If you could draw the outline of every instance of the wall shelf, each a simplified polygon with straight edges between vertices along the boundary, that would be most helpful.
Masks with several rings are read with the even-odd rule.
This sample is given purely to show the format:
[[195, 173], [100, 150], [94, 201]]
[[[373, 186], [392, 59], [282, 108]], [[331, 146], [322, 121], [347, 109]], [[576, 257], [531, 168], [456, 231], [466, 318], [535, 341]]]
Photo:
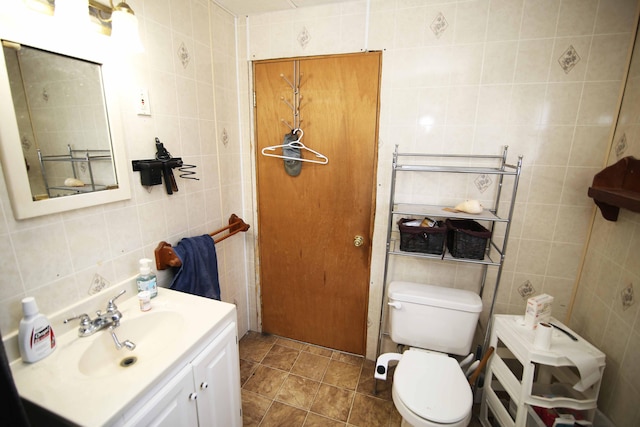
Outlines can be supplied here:
[[610, 221], [617, 221], [620, 208], [628, 209], [634, 212], [640, 212], [640, 160], [629, 156], [622, 159], [616, 163], [604, 169], [594, 176], [592, 185], [588, 190], [588, 196], [592, 198], [601, 211], [604, 218]]

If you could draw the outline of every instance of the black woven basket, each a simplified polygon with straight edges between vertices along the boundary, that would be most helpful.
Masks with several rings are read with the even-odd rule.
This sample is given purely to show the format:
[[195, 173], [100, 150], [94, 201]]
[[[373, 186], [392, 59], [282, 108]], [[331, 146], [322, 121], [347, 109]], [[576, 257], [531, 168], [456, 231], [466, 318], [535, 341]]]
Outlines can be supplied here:
[[446, 225], [448, 230], [447, 235], [447, 247], [452, 256], [456, 258], [479, 259], [483, 259], [486, 251], [487, 241], [491, 236], [491, 232], [475, 221], [471, 220], [456, 220], [446, 219]]
[[416, 252], [441, 255], [444, 251], [445, 241], [447, 230], [445, 224], [441, 221], [437, 221], [437, 227], [408, 226], [403, 223], [413, 221], [414, 219], [401, 218], [398, 222], [401, 237], [400, 244], [400, 250], [410, 252]]

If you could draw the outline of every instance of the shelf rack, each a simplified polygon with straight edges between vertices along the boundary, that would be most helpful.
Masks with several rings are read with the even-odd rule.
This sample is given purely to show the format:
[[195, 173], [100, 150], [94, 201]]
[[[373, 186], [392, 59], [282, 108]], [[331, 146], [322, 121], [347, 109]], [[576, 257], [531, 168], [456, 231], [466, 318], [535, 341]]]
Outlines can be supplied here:
[[[519, 156], [515, 165], [507, 164], [508, 146], [504, 146], [501, 155], [428, 154], [422, 153], [399, 153], [397, 144], [393, 156], [385, 262], [384, 268], [383, 299], [381, 306], [379, 333], [376, 356], [380, 356], [385, 333], [387, 288], [391, 280], [388, 276], [391, 259], [396, 256], [402, 256], [450, 262], [459, 262], [483, 265], [482, 281], [479, 293], [481, 297], [485, 287], [488, 266], [497, 266], [497, 272], [482, 349], [483, 354], [488, 348], [493, 313], [504, 261], [522, 165], [522, 156]], [[497, 176], [497, 186], [492, 205], [478, 214], [446, 211], [447, 206], [404, 203], [397, 203], [397, 173], [442, 173], [488, 175]], [[447, 252], [441, 255], [400, 251], [395, 222], [402, 215], [421, 217], [463, 219], [486, 222], [493, 238], [488, 239], [484, 259], [475, 259], [455, 258]], [[507, 215], [501, 216], [498, 212], [505, 177], [511, 177], [513, 187]], [[493, 237], [493, 228], [496, 223], [505, 223], [504, 236], [497, 243]], [[457, 163], [452, 165], [446, 163]]]
[[[44, 182], [48, 197], [53, 197], [51, 190], [58, 190], [76, 193], [84, 193], [105, 190], [115, 186], [105, 185], [95, 183], [94, 172], [92, 166], [92, 162], [101, 161], [113, 161], [110, 149], [73, 149], [71, 145], [67, 145], [68, 154], [58, 155], [43, 155], [39, 148], [37, 151], [39, 161]], [[50, 185], [46, 169], [46, 162], [62, 162], [70, 164], [73, 178], [77, 178], [78, 174], [76, 168], [76, 164], [86, 163], [90, 182], [81, 187], [75, 187], [60, 185]]]

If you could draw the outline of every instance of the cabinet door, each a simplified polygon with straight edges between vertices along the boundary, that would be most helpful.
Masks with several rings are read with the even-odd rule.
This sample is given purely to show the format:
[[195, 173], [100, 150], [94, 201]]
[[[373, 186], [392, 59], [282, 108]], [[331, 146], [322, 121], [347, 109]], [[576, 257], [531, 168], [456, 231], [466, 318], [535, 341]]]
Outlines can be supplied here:
[[193, 369], [193, 380], [195, 384], [195, 389], [198, 394], [197, 407], [199, 425], [210, 427], [242, 427], [239, 364], [239, 358], [236, 327], [235, 322], [227, 326], [206, 348], [192, 363]]
[[191, 365], [187, 365], [157, 393], [150, 397], [146, 405], [131, 418], [125, 422], [125, 426], [133, 426], [140, 427], [144, 426], [163, 427], [173, 427], [177, 426], [186, 427], [197, 427], [198, 425], [196, 401], [192, 394], [194, 391]]

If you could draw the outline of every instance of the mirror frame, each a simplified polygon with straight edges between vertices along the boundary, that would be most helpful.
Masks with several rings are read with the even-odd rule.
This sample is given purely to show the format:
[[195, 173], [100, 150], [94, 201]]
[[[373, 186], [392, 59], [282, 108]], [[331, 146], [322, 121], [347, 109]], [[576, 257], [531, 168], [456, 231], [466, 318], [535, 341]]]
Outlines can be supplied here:
[[120, 112], [118, 107], [117, 64], [109, 48], [109, 37], [97, 33], [88, 28], [83, 31], [71, 31], [52, 17], [33, 13], [24, 18], [11, 19], [7, 16], [0, 16], [0, 38], [47, 51], [93, 62], [101, 65], [101, 70], [106, 110], [111, 138], [111, 147], [118, 188], [34, 201], [25, 164], [4, 55], [0, 55], [0, 145], [0, 155], [7, 189], [15, 218], [19, 220], [130, 199], [131, 193], [122, 128]]

